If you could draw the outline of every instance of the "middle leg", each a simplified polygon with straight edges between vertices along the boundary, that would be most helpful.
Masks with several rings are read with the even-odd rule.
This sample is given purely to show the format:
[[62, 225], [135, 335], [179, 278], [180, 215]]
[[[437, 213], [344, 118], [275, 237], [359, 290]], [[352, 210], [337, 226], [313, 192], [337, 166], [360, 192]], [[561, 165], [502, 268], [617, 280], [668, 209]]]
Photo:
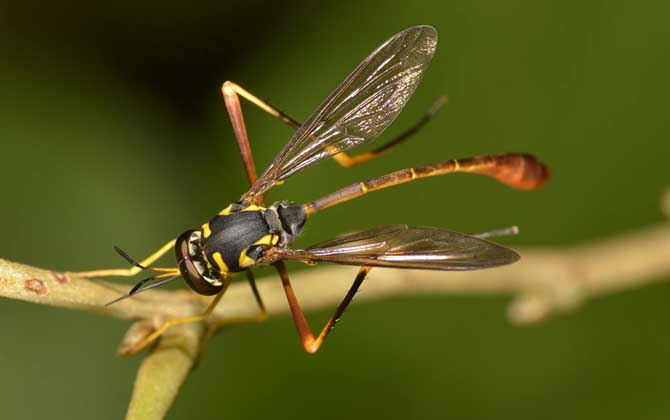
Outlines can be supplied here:
[[254, 298], [258, 307], [259, 311], [258, 315], [232, 318], [231, 319], [219, 320], [213, 323], [209, 328], [205, 341], [219, 329], [226, 325], [251, 322], [263, 322], [267, 320], [268, 316], [267, 310], [257, 287], [253, 273], [249, 269], [246, 270], [247, 280], [254, 296]]
[[230, 277], [224, 277], [223, 280], [224, 285], [211, 302], [203, 313], [197, 315], [173, 319], [165, 322], [158, 328], [131, 348], [123, 353], [124, 356], [130, 356], [138, 353], [154, 342], [166, 331], [173, 326], [188, 323], [204, 321], [209, 317], [222, 298], [231, 283]]

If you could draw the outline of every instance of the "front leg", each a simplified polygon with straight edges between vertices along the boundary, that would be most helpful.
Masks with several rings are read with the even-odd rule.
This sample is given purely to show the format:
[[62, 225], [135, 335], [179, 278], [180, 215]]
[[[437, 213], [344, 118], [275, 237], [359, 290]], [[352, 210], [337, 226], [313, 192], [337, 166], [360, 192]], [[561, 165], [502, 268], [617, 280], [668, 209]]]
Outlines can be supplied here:
[[[173, 239], [169, 241], [156, 251], [134, 266], [126, 269], [105, 269], [97, 270], [68, 273], [89, 278], [98, 277], [107, 277], [116, 276], [129, 277], [134, 275], [141, 271], [142, 269], [147, 268], [153, 263], [165, 254], [165, 253], [174, 248], [176, 240]], [[158, 268], [150, 267], [151, 270], [162, 272], [172, 272], [176, 270], [173, 268]]]

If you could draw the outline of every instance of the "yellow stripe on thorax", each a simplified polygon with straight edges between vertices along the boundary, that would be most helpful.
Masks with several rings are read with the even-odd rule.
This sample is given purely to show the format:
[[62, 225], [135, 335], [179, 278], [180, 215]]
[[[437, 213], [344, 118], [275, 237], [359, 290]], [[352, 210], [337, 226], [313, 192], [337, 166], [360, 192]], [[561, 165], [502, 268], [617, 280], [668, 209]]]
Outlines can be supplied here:
[[[267, 209], [253, 204], [239, 210], [240, 211], [263, 211]], [[219, 212], [218, 215], [224, 216], [228, 215], [232, 213], [232, 204], [227, 207]]]
[[257, 261], [247, 256], [247, 252], [251, 246], [260, 245], [276, 245], [280, 239], [279, 235], [268, 234], [259, 239], [255, 243], [248, 247], [243, 250], [240, 254], [238, 262], [240, 268], [243, 268], [251, 266]]
[[208, 222], [207, 224], [202, 225], [202, 234], [204, 238], [208, 238], [211, 234], [211, 230]]
[[213, 252], [212, 256], [215, 262], [218, 267], [218, 271], [221, 273], [226, 273], [229, 271], [228, 267], [224, 261], [220, 252]]

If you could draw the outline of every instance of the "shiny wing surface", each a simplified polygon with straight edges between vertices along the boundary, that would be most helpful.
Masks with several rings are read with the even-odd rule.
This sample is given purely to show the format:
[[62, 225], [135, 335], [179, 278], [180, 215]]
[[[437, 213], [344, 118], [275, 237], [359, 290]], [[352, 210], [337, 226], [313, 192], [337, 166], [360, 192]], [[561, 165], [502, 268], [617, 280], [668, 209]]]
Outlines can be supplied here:
[[446, 230], [428, 227], [410, 227], [406, 225], [386, 225], [369, 230], [345, 235], [310, 247], [304, 250], [294, 250], [278, 251], [278, 258], [352, 265], [440, 270], [469, 270], [493, 267], [513, 263], [520, 258], [516, 252], [491, 242], [471, 236]]
[[313, 164], [340, 152], [371, 141], [393, 122], [416, 88], [435, 51], [437, 40], [436, 30], [429, 26], [416, 26], [396, 34], [370, 54], [314, 112], [297, 131], [245, 196], [249, 198], [263, 193], [287, 177]]

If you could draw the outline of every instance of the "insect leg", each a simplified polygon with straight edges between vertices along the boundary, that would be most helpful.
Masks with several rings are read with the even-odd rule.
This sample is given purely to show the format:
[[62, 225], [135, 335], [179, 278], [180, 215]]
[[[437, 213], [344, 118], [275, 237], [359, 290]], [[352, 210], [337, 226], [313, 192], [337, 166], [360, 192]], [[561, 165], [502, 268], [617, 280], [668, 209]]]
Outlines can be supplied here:
[[131, 348], [123, 353], [124, 356], [128, 356], [136, 354], [140, 352], [151, 344], [170, 328], [174, 326], [187, 323], [198, 322], [206, 320], [220, 301], [231, 282], [231, 277], [223, 277], [224, 286], [217, 294], [202, 314], [169, 320], [164, 323], [152, 333], [136, 344]]
[[465, 159], [445, 161], [420, 167], [403, 169], [380, 177], [350, 185], [305, 205], [305, 210], [308, 217], [325, 209], [371, 192], [423, 178], [458, 172], [474, 173], [489, 176], [502, 183], [517, 189], [527, 190], [541, 186], [546, 180], [549, 174], [547, 167], [530, 155], [509, 153], [499, 155], [474, 157]]
[[333, 159], [339, 164], [344, 167], [351, 167], [374, 159], [379, 157], [383, 154], [399, 145], [413, 135], [420, 131], [436, 114], [439, 110], [446, 102], [446, 96], [441, 96], [436, 99], [432, 105], [422, 118], [409, 128], [396, 137], [390, 140], [381, 146], [371, 151], [352, 156], [344, 152], [333, 155]]
[[[337, 163], [344, 167], [351, 167], [368, 161], [376, 158], [398, 145], [416, 133], [428, 123], [442, 106], [446, 103], [446, 96], [440, 96], [435, 101], [423, 117], [416, 123], [408, 129], [399, 135], [378, 148], [371, 151], [352, 156], [345, 152], [339, 152], [332, 157]], [[229, 95], [241, 96], [271, 115], [279, 119], [286, 124], [295, 129], [299, 128], [302, 124], [268, 103], [252, 94], [234, 82], [226, 81], [222, 88], [225, 98], [227, 90]], [[239, 114], [243, 126], [243, 121], [240, 109]], [[229, 106], [229, 113], [233, 121], [232, 113]], [[239, 99], [237, 105], [239, 108]], [[246, 139], [246, 131], [244, 133]], [[246, 147], [248, 150], [248, 142]]]
[[241, 323], [256, 322], [263, 322], [268, 319], [268, 314], [266, 308], [258, 290], [253, 273], [249, 270], [246, 270], [248, 282], [251, 288], [259, 310], [259, 315], [253, 316], [239, 317], [216, 321], [210, 325], [202, 343], [205, 343], [217, 330], [226, 325]]
[[325, 340], [329, 333], [340, 318], [353, 298], [371, 268], [366, 266], [360, 268], [358, 273], [352, 285], [346, 295], [329, 320], [316, 338], [313, 333], [309, 325], [299, 304], [288, 277], [288, 273], [284, 264], [281, 260], [273, 264], [277, 270], [281, 278], [282, 282], [297, 330], [304, 348], [306, 352], [312, 354], [316, 353]]
[[283, 122], [295, 129], [299, 128], [301, 124], [292, 118], [268, 103], [266, 101], [262, 100], [235, 83], [230, 81], [225, 81], [222, 87], [222, 91], [224, 91], [224, 96], [226, 90], [231, 91], [244, 98], [254, 105], [255, 105], [271, 115], [279, 119]]
[[[70, 273], [77, 275], [90, 278], [95, 277], [100, 277], [121, 276], [128, 277], [136, 274], [143, 269], [134, 265], [133, 267], [124, 269], [107, 269]], [[169, 241], [154, 253], [147, 257], [139, 263], [142, 266], [147, 267], [164, 255], [165, 253], [174, 248], [175, 241], [174, 239]], [[152, 267], [153, 270], [160, 271], [174, 271], [174, 269], [157, 269]]]
[[483, 232], [475, 234], [468, 235], [474, 237], [481, 239], [485, 239], [493, 237], [510, 236], [519, 234], [519, 230], [518, 226], [510, 226], [510, 227], [499, 229]]
[[235, 89], [231, 87], [230, 82], [225, 82], [222, 87], [222, 91], [225, 103], [233, 129], [240, 151], [250, 185], [253, 185], [257, 177], [253, 156], [250, 148], [244, 119], [238, 95]]

